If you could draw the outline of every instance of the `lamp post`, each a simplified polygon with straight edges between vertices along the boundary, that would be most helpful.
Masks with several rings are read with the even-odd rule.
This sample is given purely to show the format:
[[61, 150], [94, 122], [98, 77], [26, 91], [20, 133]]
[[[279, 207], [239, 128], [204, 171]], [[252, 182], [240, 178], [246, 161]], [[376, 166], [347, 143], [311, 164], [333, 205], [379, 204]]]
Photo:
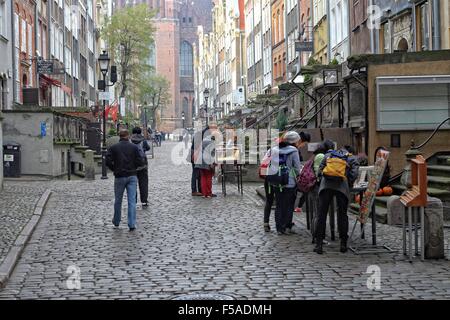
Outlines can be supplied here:
[[148, 122], [147, 111], [148, 109], [147, 104], [145, 101], [143, 106], [144, 114], [144, 125], [143, 123], [144, 129], [144, 135], [147, 139], [148, 137]]
[[[102, 157], [102, 175], [101, 179], [108, 179], [107, 175], [106, 160], [106, 116], [105, 112], [106, 108], [106, 100], [103, 100], [103, 111], [102, 115], [103, 125], [103, 134], [102, 151], [101, 149]], [[104, 52], [99, 56], [98, 61], [100, 70], [103, 76], [103, 82], [101, 88], [103, 92], [106, 92], [107, 87], [106, 80], [106, 76], [109, 69], [110, 59], [106, 51], [102, 51]]]
[[208, 121], [209, 117], [208, 112], [208, 102], [209, 94], [209, 90], [210, 89], [206, 88], [203, 93], [204, 94], [205, 104], [206, 121], [206, 126], [210, 125], [209, 124]]
[[181, 115], [182, 115], [182, 127], [184, 130], [185, 126], [185, 112], [183, 111]]

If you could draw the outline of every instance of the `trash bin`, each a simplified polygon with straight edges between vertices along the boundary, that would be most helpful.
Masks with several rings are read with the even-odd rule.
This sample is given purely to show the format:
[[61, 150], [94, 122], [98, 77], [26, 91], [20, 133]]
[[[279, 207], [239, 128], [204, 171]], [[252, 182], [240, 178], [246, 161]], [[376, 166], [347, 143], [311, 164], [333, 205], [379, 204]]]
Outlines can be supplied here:
[[4, 177], [20, 177], [21, 173], [21, 145], [13, 142], [14, 143], [3, 143], [3, 167]]

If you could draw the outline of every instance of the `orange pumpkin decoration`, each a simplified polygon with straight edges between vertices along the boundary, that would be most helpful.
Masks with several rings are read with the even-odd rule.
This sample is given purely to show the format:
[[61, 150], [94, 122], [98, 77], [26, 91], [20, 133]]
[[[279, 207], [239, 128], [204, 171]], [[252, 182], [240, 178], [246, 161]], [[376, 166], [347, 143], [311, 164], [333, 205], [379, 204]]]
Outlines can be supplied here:
[[393, 194], [393, 190], [392, 187], [388, 186], [387, 186], [383, 188], [383, 194], [386, 196], [391, 196]]
[[382, 196], [383, 194], [383, 189], [379, 189], [376, 193], [376, 196]]

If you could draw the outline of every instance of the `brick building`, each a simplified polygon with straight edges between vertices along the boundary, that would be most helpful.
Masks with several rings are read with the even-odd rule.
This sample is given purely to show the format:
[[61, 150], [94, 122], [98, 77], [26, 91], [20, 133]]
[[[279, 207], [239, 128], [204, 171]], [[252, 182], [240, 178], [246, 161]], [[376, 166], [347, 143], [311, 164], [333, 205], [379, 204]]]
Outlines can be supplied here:
[[279, 87], [278, 86], [286, 81], [286, 52], [285, 29], [285, 8], [284, 1], [276, 0], [272, 2], [272, 51], [273, 67], [272, 71], [273, 77], [273, 86], [275, 89]]
[[189, 127], [192, 123], [195, 102], [194, 85], [194, 74], [193, 65], [194, 48], [198, 47], [197, 26], [202, 25], [206, 33], [211, 31], [211, 17], [212, 1], [204, 0], [191, 1], [183, 0], [146, 0], [129, 1], [125, 0], [116, 0], [116, 9], [129, 4], [147, 3], [151, 9], [158, 10], [154, 21], [156, 30], [155, 37], [155, 48], [150, 59], [153, 63], [157, 73], [165, 76], [170, 83], [171, 104], [160, 111], [157, 117], [161, 119], [161, 124], [159, 130], [169, 132], [182, 127], [182, 111], [185, 115], [185, 126]]
[[14, 6], [13, 26], [14, 28], [13, 51], [14, 81], [14, 101], [22, 104], [24, 95], [24, 88], [26, 90], [33, 87], [36, 81], [36, 70], [32, 59], [34, 56], [35, 45], [34, 41], [35, 37], [35, 9], [36, 3], [31, 0], [14, 0]]

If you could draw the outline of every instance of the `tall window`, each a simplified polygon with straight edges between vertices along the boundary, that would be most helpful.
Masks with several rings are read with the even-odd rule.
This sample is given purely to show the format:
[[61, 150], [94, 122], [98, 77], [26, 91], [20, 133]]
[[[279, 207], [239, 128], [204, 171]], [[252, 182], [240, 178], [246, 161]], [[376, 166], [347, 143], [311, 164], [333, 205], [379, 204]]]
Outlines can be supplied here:
[[0, 0], [0, 35], [6, 37], [6, 28], [7, 24], [6, 22], [7, 18], [6, 9], [6, 1], [4, 0]]
[[189, 77], [192, 76], [193, 70], [193, 52], [192, 47], [187, 41], [183, 41], [180, 50], [180, 75]]

